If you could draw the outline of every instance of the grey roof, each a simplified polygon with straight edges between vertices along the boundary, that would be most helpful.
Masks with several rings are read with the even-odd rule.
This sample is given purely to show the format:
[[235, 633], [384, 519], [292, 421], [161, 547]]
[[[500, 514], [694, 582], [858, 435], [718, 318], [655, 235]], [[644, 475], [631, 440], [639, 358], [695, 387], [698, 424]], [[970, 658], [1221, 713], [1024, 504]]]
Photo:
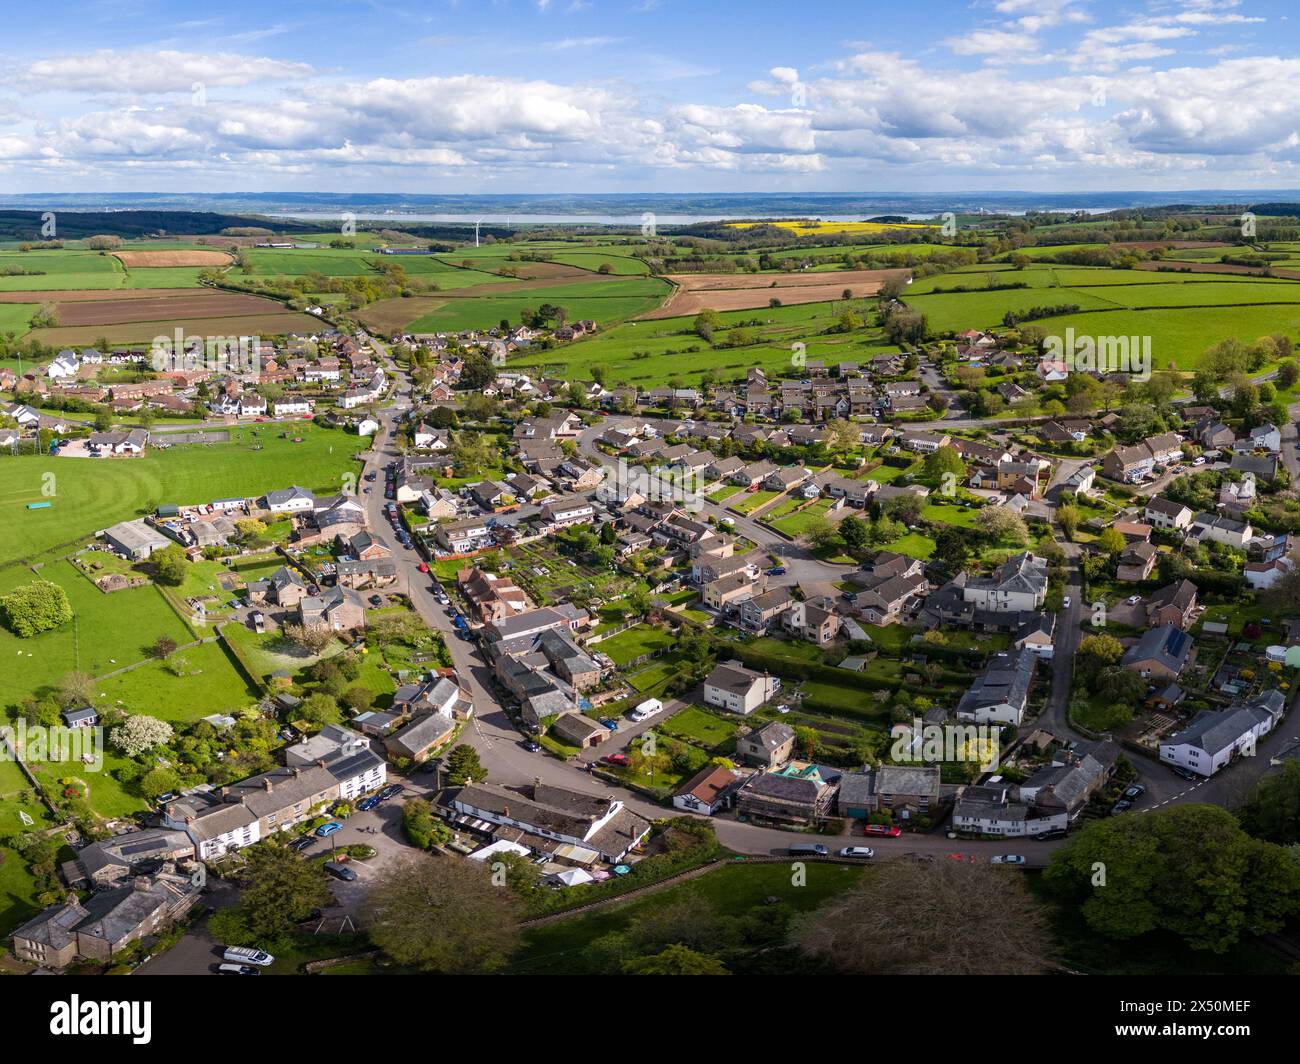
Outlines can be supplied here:
[[455, 727], [454, 720], [440, 713], [432, 713], [418, 718], [386, 738], [385, 742], [390, 749], [396, 747], [413, 755], [420, 753], [438, 741]]
[[1126, 666], [1142, 661], [1153, 660], [1175, 672], [1182, 671], [1193, 646], [1192, 637], [1173, 625], [1163, 625], [1147, 630], [1135, 645], [1129, 648], [1123, 656], [1122, 664]]
[[938, 798], [940, 785], [940, 766], [904, 765], [884, 765], [875, 772], [875, 790], [877, 794], [927, 795]]
[[977, 708], [1007, 704], [1024, 711], [1036, 661], [1032, 652], [1025, 648], [1019, 651], [1001, 652], [992, 656], [981, 674], [958, 702], [958, 713], [973, 711]]
[[776, 749], [795, 737], [795, 733], [792, 728], [782, 722], [772, 721], [745, 736], [745, 741], [758, 745], [769, 751]]

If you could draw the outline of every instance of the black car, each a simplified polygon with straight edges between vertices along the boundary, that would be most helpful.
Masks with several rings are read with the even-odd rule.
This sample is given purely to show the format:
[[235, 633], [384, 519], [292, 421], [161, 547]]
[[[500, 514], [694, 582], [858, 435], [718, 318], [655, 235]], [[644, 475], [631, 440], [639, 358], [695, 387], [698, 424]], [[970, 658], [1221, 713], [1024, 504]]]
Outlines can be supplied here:
[[400, 784], [392, 784], [379, 791], [377, 795], [380, 801], [386, 801], [401, 794], [403, 789]]
[[310, 836], [304, 835], [292, 841], [289, 845], [291, 850], [298, 852], [304, 851], [312, 846], [313, 838]]
[[383, 601], [382, 597], [378, 595], [371, 595], [368, 600], [371, 606], [378, 607], [382, 605]]
[[522, 747], [529, 752], [538, 752], [542, 750], [541, 744], [534, 740], [529, 739], [522, 742]]
[[1059, 839], [1067, 837], [1067, 832], [1063, 829], [1053, 829], [1039, 834], [1035, 836], [1038, 841], [1045, 841]]
[[336, 862], [331, 861], [323, 863], [323, 868], [328, 874], [339, 880], [350, 882], [358, 879], [358, 875], [354, 870], [347, 866]]
[[1123, 793], [1122, 798], [1131, 802], [1136, 800], [1146, 793], [1146, 787], [1141, 784], [1134, 784], [1126, 789]]

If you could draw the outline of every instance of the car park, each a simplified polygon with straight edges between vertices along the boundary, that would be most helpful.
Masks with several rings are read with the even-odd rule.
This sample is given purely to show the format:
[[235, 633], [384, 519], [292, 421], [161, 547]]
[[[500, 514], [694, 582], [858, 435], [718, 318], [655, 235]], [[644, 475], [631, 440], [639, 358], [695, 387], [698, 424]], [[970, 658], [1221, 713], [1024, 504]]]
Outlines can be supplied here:
[[354, 881], [358, 879], [358, 874], [351, 868], [346, 865], [330, 861], [332, 862], [325, 862], [322, 866], [327, 873], [337, 879], [349, 882]]

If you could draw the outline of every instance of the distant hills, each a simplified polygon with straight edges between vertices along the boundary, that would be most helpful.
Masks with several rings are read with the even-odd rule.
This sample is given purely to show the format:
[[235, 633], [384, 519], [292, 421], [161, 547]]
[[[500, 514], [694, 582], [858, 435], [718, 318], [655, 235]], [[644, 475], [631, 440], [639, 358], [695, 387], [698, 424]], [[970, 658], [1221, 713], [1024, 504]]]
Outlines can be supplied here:
[[[115, 235], [126, 238], [164, 234], [215, 235], [230, 227], [257, 227], [272, 228], [278, 232], [307, 232], [316, 228], [307, 224], [279, 219], [274, 220], [211, 212], [155, 210], [83, 211], [50, 207], [55, 214], [55, 239], [78, 239], [99, 235]], [[42, 235], [46, 211], [0, 209], [0, 240], [40, 241], [47, 238]]]

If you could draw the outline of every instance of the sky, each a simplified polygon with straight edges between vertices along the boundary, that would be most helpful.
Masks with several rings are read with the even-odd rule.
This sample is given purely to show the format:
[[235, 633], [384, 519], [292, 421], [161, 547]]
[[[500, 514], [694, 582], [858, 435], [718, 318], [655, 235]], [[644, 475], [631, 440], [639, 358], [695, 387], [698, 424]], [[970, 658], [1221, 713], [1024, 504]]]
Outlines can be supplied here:
[[848, 0], [461, 0], [275, 1], [52, 0], [8, 6], [0, 50], [0, 192], [253, 191], [461, 193], [1061, 191], [1300, 188], [1300, 11], [1291, 0]]

